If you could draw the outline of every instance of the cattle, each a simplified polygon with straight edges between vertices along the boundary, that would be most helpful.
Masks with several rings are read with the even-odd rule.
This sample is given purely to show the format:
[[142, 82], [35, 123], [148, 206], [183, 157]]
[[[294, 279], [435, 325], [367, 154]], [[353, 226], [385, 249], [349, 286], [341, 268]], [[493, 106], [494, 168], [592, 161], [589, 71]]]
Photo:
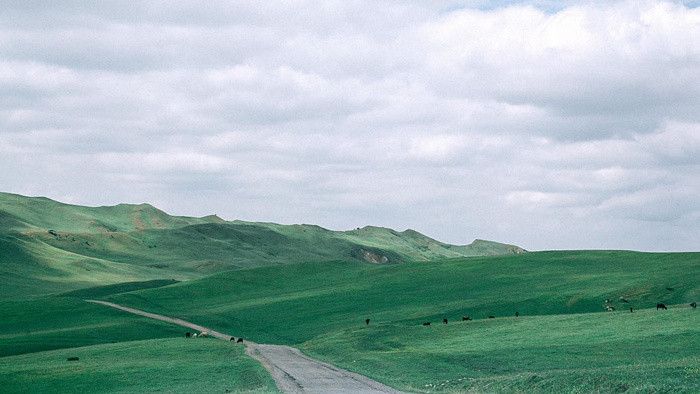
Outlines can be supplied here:
[[696, 302], [694, 302], [689, 305], [691, 306], [694, 310], [697, 306]]
[[191, 337], [191, 333], [190, 332], [186, 332], [185, 336], [186, 338], [190, 338]]
[[630, 307], [629, 309], [632, 314], [633, 312], [633, 307]]
[[242, 338], [238, 338], [236, 342], [237, 343], [243, 343], [243, 339]]
[[67, 361], [79, 361], [79, 357], [69, 357], [68, 356]]
[[197, 335], [199, 334], [196, 333], [192, 334], [192, 336], [193, 338], [197, 338], [199, 336]]
[[668, 287], [666, 287], [666, 290], [668, 291], [672, 291], [675, 289]]
[[610, 303], [613, 301], [611, 299], [607, 299], [606, 298], [605, 303]]
[[470, 317], [466, 316], [462, 316], [462, 321], [468, 321], [473, 320]]
[[660, 309], [667, 310], [667, 307], [662, 303], [657, 303], [656, 308], [657, 312]]
[[370, 319], [366, 319], [365, 321], [367, 326], [368, 324], [369, 326], [370, 320]]
[[519, 317], [519, 312], [516, 311], [515, 314], [516, 317]]
[[443, 324], [448, 324], [448, 319], [446, 318], [443, 319]]
[[489, 319], [493, 319], [496, 317], [492, 316], [488, 316]]
[[233, 342], [235, 341], [235, 338], [234, 337], [230, 337], [230, 341]]
[[429, 322], [425, 322], [421, 325], [426, 326], [430, 326], [431, 323]]
[[199, 335], [200, 338], [203, 338], [208, 337], [208, 333], [206, 332], [201, 332]]
[[619, 297], [619, 300], [623, 303], [628, 303], [628, 300], [623, 297]]
[[614, 311], [614, 307], [607, 305], [603, 308], [605, 308], [605, 310], [610, 312]]

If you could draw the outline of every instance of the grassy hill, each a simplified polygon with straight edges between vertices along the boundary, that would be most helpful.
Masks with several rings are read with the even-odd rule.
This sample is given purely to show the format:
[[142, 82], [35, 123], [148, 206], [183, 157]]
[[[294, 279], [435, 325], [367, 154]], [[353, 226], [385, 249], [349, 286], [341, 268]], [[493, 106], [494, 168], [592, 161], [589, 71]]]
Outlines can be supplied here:
[[689, 308], [673, 308], [668, 311], [642, 310], [632, 313], [600, 313], [523, 317], [510, 317], [425, 326], [413, 325], [382, 324], [355, 328], [323, 335], [302, 345], [304, 353], [386, 383], [397, 388], [413, 392], [453, 391], [462, 392], [658, 392], [691, 393], [700, 391], [700, 311]]
[[449, 257], [522, 253], [522, 249], [515, 246], [477, 240], [471, 245], [451, 245], [442, 243], [411, 230], [400, 232], [385, 228], [369, 227], [346, 232], [332, 231], [311, 225], [281, 225], [272, 223], [226, 222], [214, 215], [201, 218], [172, 216], [147, 204], [134, 205], [124, 204], [107, 207], [88, 207], [65, 204], [45, 198], [34, 198], [0, 192], [0, 276], [7, 281], [0, 292], [0, 298], [8, 299], [124, 282], [163, 279], [187, 280], [229, 270], [310, 261], [344, 260], [384, 264]]
[[[194, 364], [180, 340], [185, 329], [82, 301], [88, 296], [185, 319], [258, 342], [292, 344], [312, 355], [402, 389], [425, 392], [440, 391], [644, 391], [697, 392], [700, 363], [697, 353], [700, 312], [687, 306], [700, 295], [700, 253], [647, 253], [612, 251], [563, 251], [380, 265], [351, 261], [313, 262], [230, 271], [187, 282], [152, 281], [103, 286], [26, 300], [0, 301], [0, 362], [6, 374], [0, 376], [3, 387], [21, 388], [17, 373], [29, 373], [28, 386], [40, 391], [51, 386], [92, 390], [89, 381], [101, 382], [112, 391], [133, 391], [137, 386], [179, 392], [188, 382], [162, 379], [147, 387], [125, 378], [131, 370], [153, 371], [163, 376], [176, 376], [185, 366]], [[206, 388], [245, 390], [248, 384], [240, 381], [236, 365], [225, 380], [192, 378]], [[92, 360], [82, 369], [74, 369], [64, 358], [78, 354]], [[192, 352], [211, 352], [214, 366], [225, 349], [192, 348]], [[652, 309], [658, 301], [671, 306], [667, 312]], [[109, 359], [117, 360], [113, 372], [102, 370]], [[606, 298], [618, 311], [603, 313]], [[254, 386], [266, 391], [264, 382], [255, 380]], [[461, 315], [469, 315], [475, 320], [461, 323]], [[163, 347], [163, 358], [151, 346]], [[625, 309], [634, 305], [634, 314]], [[449, 325], [439, 323], [448, 317]], [[363, 319], [372, 318], [368, 327]], [[431, 327], [420, 325], [431, 320]]]
[[520, 255], [453, 259], [430, 262], [416, 262], [397, 265], [372, 265], [353, 262], [315, 262], [228, 272], [160, 288], [108, 296], [109, 301], [167, 315], [172, 315], [199, 322], [264, 343], [298, 344], [328, 332], [358, 327], [367, 317], [377, 324], [386, 323], [416, 325], [426, 321], [441, 322], [444, 317], [454, 322], [464, 315], [474, 318], [513, 316], [516, 311], [525, 316], [600, 312], [608, 304], [619, 310], [652, 308], [658, 301], [670, 304], [687, 304], [700, 298], [700, 253], [649, 253], [614, 251], [562, 251], [558, 252], [533, 252]]
[[[197, 393], [232, 392], [278, 392], [274, 382], [261, 364], [245, 355], [243, 346], [233, 346], [220, 340], [188, 340], [182, 338], [135, 341], [59, 350], [0, 358], [0, 378], [3, 393], [56, 392], [105, 393], [164, 392]], [[78, 361], [67, 362], [68, 357], [79, 357]]]

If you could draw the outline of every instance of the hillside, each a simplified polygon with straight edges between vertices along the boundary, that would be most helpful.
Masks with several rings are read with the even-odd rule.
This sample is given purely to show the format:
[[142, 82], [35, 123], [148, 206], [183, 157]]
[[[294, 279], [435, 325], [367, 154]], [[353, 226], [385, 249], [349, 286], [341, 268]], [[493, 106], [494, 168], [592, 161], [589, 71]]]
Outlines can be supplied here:
[[[700, 253], [646, 253], [619, 251], [556, 251], [503, 256], [461, 258], [399, 264], [369, 264], [358, 261], [310, 262], [224, 272], [185, 282], [162, 280], [104, 286], [23, 300], [0, 300], [0, 364], [6, 371], [0, 380], [11, 391], [29, 387], [40, 391], [47, 387], [79, 387], [87, 391], [108, 387], [115, 392], [173, 390], [186, 386], [192, 378], [177, 380], [183, 366], [196, 364], [190, 355], [209, 351], [215, 365], [223, 357], [234, 364], [225, 378], [197, 378], [200, 384], [241, 391], [251, 387], [270, 387], [259, 368], [223, 347], [226, 343], [185, 342], [183, 328], [82, 301], [87, 296], [181, 318], [254, 341], [295, 345], [310, 355], [369, 376], [394, 387], [411, 391], [542, 392], [578, 391], [585, 392], [697, 392], [699, 310], [688, 306], [700, 296]], [[162, 380], [148, 380], [137, 384], [123, 377], [137, 367], [169, 378]], [[69, 356], [81, 356], [81, 364], [65, 363]], [[667, 303], [669, 310], [655, 311], [656, 302]], [[603, 305], [613, 305], [615, 313], [604, 312]], [[27, 380], [17, 379], [17, 374], [30, 374]], [[238, 378], [254, 376], [250, 384]], [[465, 314], [474, 320], [461, 322]], [[114, 368], [104, 369], [114, 359]]]
[[451, 259], [431, 262], [415, 262], [397, 265], [373, 265], [350, 262], [315, 262], [223, 273], [200, 279], [159, 288], [109, 296], [105, 300], [165, 315], [176, 315], [192, 321], [200, 321], [213, 328], [233, 332], [262, 343], [294, 344], [303, 342], [324, 333], [357, 327], [367, 318], [378, 324], [418, 325], [424, 321], [441, 322], [443, 318], [455, 321], [466, 315], [476, 319], [511, 316], [517, 311], [523, 316], [601, 312], [606, 304], [619, 310], [651, 308], [658, 302], [686, 305], [700, 298], [700, 253], [649, 253], [618, 251], [562, 251], [558, 252], [533, 252], [521, 255]]
[[199, 218], [170, 215], [148, 204], [123, 204], [105, 207], [89, 207], [65, 204], [41, 197], [28, 197], [0, 192], [0, 275], [5, 281], [0, 298], [37, 295], [124, 282], [164, 279], [187, 280], [229, 270], [312, 261], [341, 260], [385, 264], [432, 260], [440, 258], [523, 253], [523, 249], [515, 246], [485, 241], [476, 241], [469, 245], [451, 245], [439, 242], [412, 230], [400, 232], [384, 228], [371, 226], [349, 231], [333, 231], [312, 225], [286, 225], [237, 221], [227, 222], [214, 215]]

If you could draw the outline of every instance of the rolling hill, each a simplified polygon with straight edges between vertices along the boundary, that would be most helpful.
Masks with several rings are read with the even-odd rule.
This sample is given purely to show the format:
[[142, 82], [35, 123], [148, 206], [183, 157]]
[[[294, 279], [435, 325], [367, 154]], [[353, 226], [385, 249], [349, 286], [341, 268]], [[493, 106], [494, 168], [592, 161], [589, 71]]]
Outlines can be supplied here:
[[286, 225], [237, 221], [227, 222], [214, 215], [199, 218], [170, 215], [148, 204], [123, 204], [105, 207], [86, 207], [60, 203], [46, 198], [28, 197], [0, 192], [0, 274], [5, 280], [0, 298], [45, 294], [94, 286], [134, 281], [165, 279], [187, 280], [229, 270], [310, 261], [342, 260], [386, 264], [450, 257], [523, 253], [523, 249], [515, 246], [480, 240], [468, 245], [451, 245], [439, 242], [412, 230], [400, 232], [385, 228], [370, 226], [350, 231], [333, 231], [312, 225]]

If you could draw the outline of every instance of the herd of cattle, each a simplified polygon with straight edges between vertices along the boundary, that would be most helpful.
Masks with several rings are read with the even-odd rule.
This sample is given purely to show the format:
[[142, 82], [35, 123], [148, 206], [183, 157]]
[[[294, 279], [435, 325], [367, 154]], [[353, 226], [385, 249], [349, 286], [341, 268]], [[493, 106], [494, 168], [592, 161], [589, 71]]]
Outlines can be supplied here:
[[[605, 301], [606, 305], [604, 305], [604, 309], [608, 311], [614, 311], [613, 307], [607, 304], [613, 301], [609, 300]], [[658, 310], [660, 309], [667, 310], [666, 304], [661, 303], [657, 303], [656, 308]], [[470, 316], [462, 316], [462, 321], [469, 321], [473, 320]], [[697, 303], [695, 302], [688, 305], [694, 309], [697, 307]], [[430, 326], [432, 322], [425, 322], [421, 324], [424, 326]], [[448, 324], [448, 319], [443, 317], [443, 324]], [[519, 312], [515, 311], [515, 318], [520, 316]], [[633, 306], [629, 308], [629, 312], [634, 312]], [[370, 319], [366, 319], [365, 321], [367, 325], [369, 325]], [[489, 315], [488, 318], [493, 319], [496, 317]], [[625, 299], [623, 302], [627, 302]]]
[[[209, 336], [208, 332], [205, 331], [200, 333], [199, 334], [195, 333], [186, 332], [185, 335], [186, 338], [205, 338]], [[230, 337], [229, 341], [237, 343], [243, 343], [243, 338], [239, 338], [237, 339], [233, 337]]]
[[[194, 333], [186, 332], [185, 337], [188, 338], [205, 338], [210, 335], [205, 331], [198, 334]], [[613, 301], [609, 300], [605, 300], [606, 305], [603, 307], [608, 311], [614, 311], [613, 307], [607, 304]], [[656, 310], [662, 309], [667, 311], [667, 306], [662, 303], [657, 303]], [[232, 342], [239, 343], [243, 343], [243, 339], [231, 337], [230, 340]], [[469, 321], [473, 320], [470, 316], [462, 316], [462, 321]], [[694, 310], [697, 306], [697, 302], [692, 302], [694, 303], [689, 304]], [[425, 322], [421, 324], [424, 326], [430, 326], [432, 322]], [[448, 319], [443, 317], [443, 324], [448, 324]], [[365, 319], [366, 326], [370, 324], [370, 319]], [[515, 318], [520, 316], [519, 312], [515, 311]], [[488, 319], [493, 319], [496, 317], [489, 314]], [[628, 309], [633, 313], [633, 306]], [[627, 302], [625, 299], [623, 302]]]

